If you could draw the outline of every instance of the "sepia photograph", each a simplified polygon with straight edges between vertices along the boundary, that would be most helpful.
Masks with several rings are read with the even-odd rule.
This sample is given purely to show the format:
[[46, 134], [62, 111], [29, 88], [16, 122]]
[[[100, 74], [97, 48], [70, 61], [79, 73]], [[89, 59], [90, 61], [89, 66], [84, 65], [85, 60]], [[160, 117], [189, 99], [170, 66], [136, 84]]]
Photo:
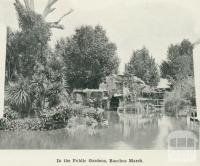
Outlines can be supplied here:
[[200, 96], [200, 88], [198, 92], [195, 70], [199, 68], [195, 57], [200, 57], [200, 20], [196, 13], [199, 3], [195, 0], [162, 0], [83, 0], [0, 0], [0, 14], [1, 76], [0, 85], [1, 89], [0, 108], [0, 150], [16, 149], [56, 150], [199, 150], [200, 144], [200, 109], [200, 101], [196, 98]]

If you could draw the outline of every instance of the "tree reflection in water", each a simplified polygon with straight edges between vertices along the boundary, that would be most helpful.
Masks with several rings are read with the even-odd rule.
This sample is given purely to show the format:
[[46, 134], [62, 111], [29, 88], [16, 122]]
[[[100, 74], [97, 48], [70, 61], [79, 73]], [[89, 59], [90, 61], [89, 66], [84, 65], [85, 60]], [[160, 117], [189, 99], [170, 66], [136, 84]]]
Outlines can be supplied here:
[[161, 114], [160, 113], [148, 114], [144, 115], [142, 114], [122, 113], [118, 113], [120, 125], [120, 129], [123, 136], [123, 139], [132, 144], [134, 143], [134, 147], [137, 148], [143, 147], [147, 146], [147, 147], [151, 146], [152, 141], [156, 139], [155, 138], [158, 132], [158, 122], [160, 118], [162, 118]]
[[[142, 114], [124, 113], [120, 113], [109, 111], [105, 113], [105, 117], [108, 121], [108, 128], [96, 128], [91, 126], [87, 128], [84, 121], [81, 122], [80, 119], [73, 119], [79, 121], [79, 125], [69, 128], [50, 131], [22, 132], [10, 132], [0, 131], [0, 149], [159, 149], [167, 149], [167, 138], [170, 133], [177, 130], [187, 130], [186, 118], [177, 119], [173, 117], [162, 116], [160, 113]], [[78, 124], [75, 123], [71, 125]]]

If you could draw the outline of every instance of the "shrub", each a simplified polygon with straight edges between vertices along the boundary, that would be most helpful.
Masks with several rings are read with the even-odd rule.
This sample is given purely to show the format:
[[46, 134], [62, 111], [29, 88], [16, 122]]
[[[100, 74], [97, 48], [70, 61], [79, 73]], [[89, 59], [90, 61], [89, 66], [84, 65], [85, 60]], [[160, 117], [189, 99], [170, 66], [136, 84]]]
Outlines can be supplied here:
[[58, 121], [65, 121], [69, 119], [72, 115], [72, 112], [70, 108], [68, 107], [60, 106], [56, 106], [58, 107], [54, 107], [50, 109], [44, 109], [41, 113], [41, 118], [52, 119]]
[[62, 128], [66, 126], [68, 121], [72, 116], [72, 112], [70, 108], [69, 107], [59, 106], [57, 107], [56, 107], [49, 109], [44, 109], [43, 112], [42, 112], [40, 117], [42, 118], [44, 125], [44, 129], [48, 129], [47, 130], [51, 129]]
[[[99, 108], [95, 109], [96, 108], [90, 108], [82, 105], [72, 104], [71, 106], [63, 107], [65, 106], [60, 106], [49, 109], [44, 109], [41, 113], [40, 117], [38, 118], [33, 118], [17, 119], [17, 115], [14, 114], [17, 113], [9, 109], [8, 113], [4, 115], [7, 118], [0, 119], [0, 129], [5, 130], [14, 130], [12, 131], [19, 130], [48, 130], [62, 128], [66, 127], [68, 123], [69, 122], [73, 121], [74, 118], [79, 120], [78, 121], [74, 121], [76, 126], [81, 124], [85, 124], [87, 126], [102, 126], [103, 122], [105, 121], [103, 113], [105, 111]], [[69, 125], [70, 127], [70, 122]]]
[[5, 114], [4, 112], [4, 118], [9, 119], [7, 120], [12, 120], [20, 118], [20, 114], [16, 111], [12, 110], [11, 107], [5, 107], [4, 110]]
[[190, 106], [195, 106], [195, 93], [194, 82], [193, 78], [186, 78], [188, 79], [180, 80], [182, 81], [176, 83], [174, 87], [173, 91], [167, 93], [165, 97], [164, 104], [165, 104], [165, 108], [166, 112], [169, 112], [173, 114], [178, 114], [180, 110], [181, 111], [185, 111], [185, 107]]
[[41, 114], [40, 118], [32, 118], [18, 119], [14, 116], [16, 112], [15, 112], [7, 108], [7, 110], [9, 110], [5, 115], [6, 118], [0, 120], [0, 128], [4, 130], [47, 130], [61, 128], [65, 127], [69, 118], [71, 117], [70, 109], [66, 107], [59, 106], [48, 110], [43, 110], [42, 114]]
[[22, 113], [24, 110], [29, 111], [30, 103], [30, 94], [29, 81], [22, 77], [19, 77], [17, 82], [13, 83], [14, 82], [10, 82], [8, 86], [6, 86], [5, 95], [6, 93], [5, 98], [6, 104], [10, 105], [11, 106], [16, 109], [16, 111], [20, 112], [22, 115]]
[[34, 131], [39, 130], [49, 130], [53, 129], [62, 128], [67, 125], [64, 124], [66, 123], [55, 124], [55, 123], [48, 121], [43, 120], [45, 119], [37, 118], [29, 118], [21, 119], [11, 120], [7, 120], [5, 117], [4, 119], [0, 119], [0, 129], [3, 130], [20, 131], [24, 131], [30, 130]]
[[69, 106], [71, 111], [74, 116], [83, 116], [84, 114], [83, 110], [84, 108], [88, 108], [90, 107], [79, 104], [73, 104]]
[[45, 127], [43, 127], [43, 121], [42, 123], [41, 119], [36, 118], [32, 119], [27, 118], [25, 119], [19, 119], [15, 120], [7, 121], [7, 128], [5, 129], [10, 130], [16, 131], [27, 130], [41, 130]]
[[70, 106], [72, 111], [72, 113], [74, 116], [85, 117], [89, 117], [94, 119], [98, 121], [96, 122], [101, 122], [103, 118], [103, 116], [104, 110], [99, 108], [90, 107], [79, 104], [74, 104]]
[[0, 121], [0, 130], [5, 130], [9, 128], [9, 121], [5, 118], [1, 118]]

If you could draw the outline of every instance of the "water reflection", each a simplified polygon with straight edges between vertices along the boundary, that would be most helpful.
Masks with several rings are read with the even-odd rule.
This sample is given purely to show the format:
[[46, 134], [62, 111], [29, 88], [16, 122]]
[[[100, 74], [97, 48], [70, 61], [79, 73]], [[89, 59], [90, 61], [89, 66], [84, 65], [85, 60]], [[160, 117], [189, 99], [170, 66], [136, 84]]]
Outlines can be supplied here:
[[[113, 124], [115, 129], [116, 134], [118, 131], [119, 135], [118, 136], [119, 140], [118, 142], [114, 142], [112, 148], [117, 148], [121, 147], [122, 141], [127, 145], [122, 147], [128, 150], [130, 146], [134, 149], [147, 148], [151, 148], [153, 143], [153, 140], [155, 140], [158, 133], [158, 121], [161, 117], [162, 116], [158, 113], [146, 115], [126, 113], [117, 113], [119, 121], [117, 123]], [[112, 121], [112, 119], [109, 120]]]
[[[105, 117], [108, 121], [108, 127], [100, 129], [88, 128], [85, 126], [78, 126], [77, 128], [67, 129], [69, 128], [51, 131], [24, 132], [10, 132], [0, 131], [0, 149], [167, 149], [168, 138], [169, 134], [177, 130], [190, 130], [187, 126], [187, 122], [186, 118], [182, 118], [178, 119], [171, 117], [166, 116], [159, 112], [143, 115], [127, 113], [105, 112]], [[196, 134], [198, 139], [198, 131], [191, 131]]]

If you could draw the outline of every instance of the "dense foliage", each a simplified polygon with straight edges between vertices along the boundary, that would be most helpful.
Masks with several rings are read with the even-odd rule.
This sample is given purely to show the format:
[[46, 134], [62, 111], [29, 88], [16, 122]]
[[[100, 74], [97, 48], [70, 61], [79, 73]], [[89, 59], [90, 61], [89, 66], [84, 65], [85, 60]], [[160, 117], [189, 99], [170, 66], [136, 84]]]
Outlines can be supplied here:
[[[29, 85], [29, 81], [28, 80], [23, 78], [24, 77], [19, 77], [17, 81], [15, 82], [9, 82], [9, 85], [6, 86], [5, 93], [5, 102], [19, 113], [20, 113], [21, 117], [27, 116], [31, 108], [31, 95], [30, 97], [31, 90]], [[27, 112], [24, 112], [25, 111]]]
[[168, 78], [171, 83], [173, 83], [179, 80], [181, 80], [187, 78], [188, 76], [192, 76], [192, 78], [194, 74], [193, 67], [193, 46], [191, 42], [187, 40], [183, 40], [180, 44], [174, 44], [176, 45], [171, 44], [168, 49], [167, 54], [167, 61], [163, 61], [163, 62], [160, 67], [161, 71], [161, 74], [163, 78]]
[[[85, 106], [71, 103], [68, 91], [77, 88], [98, 88], [100, 84], [105, 77], [118, 72], [119, 60], [116, 54], [117, 46], [107, 38], [106, 32], [102, 27], [98, 25], [94, 27], [90, 26], [82, 26], [76, 29], [73, 35], [64, 39], [60, 39], [57, 43], [54, 51], [48, 44], [51, 38], [51, 27], [63, 28], [58, 24], [63, 17], [57, 22], [53, 22], [49, 23], [45, 21], [43, 16], [27, 8], [27, 5], [23, 6], [19, 0], [15, 0], [14, 5], [18, 16], [19, 30], [13, 32], [8, 26], [7, 33], [7, 46], [5, 94], [5, 105], [6, 103], [4, 118], [0, 120], [0, 129], [9, 130], [46, 130], [66, 127], [70, 128], [77, 125], [92, 126], [91, 128], [102, 127], [105, 120], [103, 114], [104, 110], [99, 108], [101, 101], [97, 98], [92, 107]], [[175, 113], [185, 109], [186, 106], [195, 106], [195, 94], [193, 74], [193, 45], [187, 40], [183, 40], [180, 44], [172, 45], [168, 48], [167, 58], [160, 67], [162, 77], [168, 78], [173, 85], [173, 90], [166, 95], [165, 100], [165, 110]], [[160, 78], [159, 72], [154, 58], [150, 56], [149, 51], [145, 48], [134, 51], [132, 56], [129, 62], [126, 66], [123, 83], [125, 86], [123, 90], [126, 91], [131, 101], [134, 102], [146, 84], [150, 86], [157, 86]], [[144, 113], [145, 107], [138, 102], [133, 105], [125, 105], [124, 107], [129, 111], [133, 110]], [[52, 11], [51, 6], [54, 2], [49, 1], [47, 14]]]
[[7, 80], [9, 81], [14, 79], [17, 75], [21, 75], [24, 77], [31, 77], [34, 73], [35, 71], [33, 70], [37, 62], [38, 63], [45, 64], [45, 57], [48, 52], [47, 50], [48, 44], [49, 39], [50, 41], [51, 34], [51, 30], [48, 24], [43, 20], [42, 16], [30, 10], [28, 10], [17, 0], [14, 4], [17, 12], [19, 25], [19, 31], [13, 33], [11, 29], [8, 29], [7, 41], [7, 55], [6, 68]]
[[[44, 109], [41, 113], [40, 117], [38, 118], [26, 118], [22, 119], [18, 117], [14, 117], [17, 116], [12, 114], [15, 113], [11, 111], [4, 115], [5, 117], [6, 118], [0, 119], [0, 130], [50, 130], [54, 129], [63, 128], [67, 126], [70, 128], [74, 119], [85, 119], [84, 122], [86, 122], [86, 125], [90, 126], [95, 124], [96, 127], [102, 127], [105, 120], [103, 114], [104, 111], [101, 109], [90, 108], [85, 106], [74, 104], [65, 107], [64, 106], [60, 106], [54, 107], [50, 109]], [[70, 123], [69, 125], [67, 124]]]
[[4, 109], [4, 118], [8, 119], [9, 120], [19, 119], [21, 117], [20, 113], [14, 110], [9, 106], [6, 106]]
[[158, 84], [159, 80], [159, 72], [157, 66], [155, 62], [155, 59], [149, 55], [149, 51], [145, 48], [140, 49], [142, 50], [138, 50], [134, 51], [132, 56], [129, 62], [126, 66], [126, 73], [134, 75], [142, 79], [146, 84], [151, 86], [155, 86]]
[[114, 43], [110, 42], [107, 36], [105, 30], [99, 25], [94, 28], [90, 26], [82, 26], [76, 29], [75, 33], [72, 37], [58, 41], [56, 46], [57, 52], [62, 55], [65, 63], [65, 75], [67, 79], [69, 85], [71, 89], [76, 88], [97, 88], [104, 77], [112, 73], [116, 73], [119, 65], [119, 61], [116, 55], [116, 47]]
[[47, 42], [50, 41], [51, 33], [51, 26], [46, 22], [42, 16], [31, 10], [29, 10], [24, 6], [22, 5], [20, 1], [16, 0], [14, 4], [18, 17], [19, 27], [19, 31], [14, 32], [8, 27], [7, 40], [7, 47], [6, 70], [6, 89], [5, 94], [6, 98], [6, 104], [11, 106], [14, 111], [20, 112], [22, 118], [31, 115], [39, 116], [41, 111], [45, 108], [50, 108], [55, 106], [66, 100], [65, 103], [67, 102], [66, 82], [64, 78], [63, 71], [63, 67], [62, 63], [59, 63], [59, 58], [56, 57]]
[[193, 59], [193, 47], [192, 43], [188, 40], [184, 39], [180, 44], [174, 44], [176, 45], [171, 44], [168, 48], [167, 55], [167, 60], [162, 63], [160, 67], [161, 70], [161, 74], [163, 78], [167, 78], [170, 82], [173, 88], [171, 92], [168, 92], [168, 93], [165, 98], [165, 108], [167, 112], [171, 112], [177, 115], [178, 114], [186, 114], [189, 109], [184, 107], [191, 107], [196, 105], [195, 92], [194, 80]]
[[[190, 78], [185, 79], [178, 82], [174, 85], [174, 89], [170, 92], [167, 93], [165, 99], [165, 109], [168, 113], [169, 112], [176, 114], [181, 114], [181, 110], [183, 113], [187, 113], [189, 111], [189, 106], [195, 106], [196, 104], [195, 91], [194, 80], [191, 76]], [[183, 111], [187, 111], [187, 112], [183, 112]]]

